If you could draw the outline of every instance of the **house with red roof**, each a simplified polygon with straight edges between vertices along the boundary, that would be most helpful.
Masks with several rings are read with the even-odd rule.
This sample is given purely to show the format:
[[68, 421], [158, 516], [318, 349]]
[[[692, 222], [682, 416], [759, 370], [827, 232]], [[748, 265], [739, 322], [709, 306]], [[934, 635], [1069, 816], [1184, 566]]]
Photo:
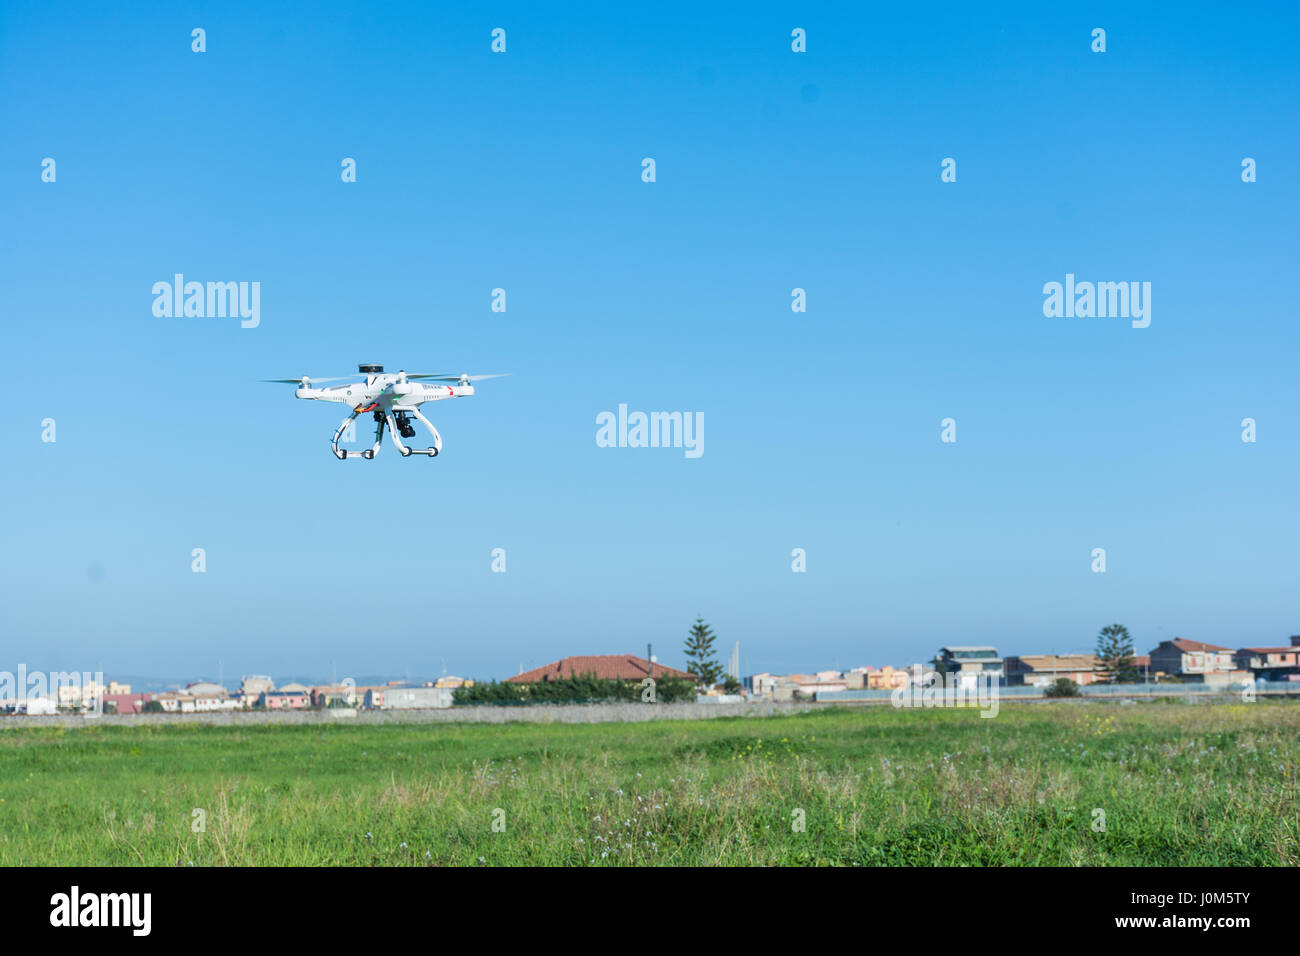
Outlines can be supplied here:
[[1249, 674], [1237, 668], [1234, 650], [1223, 646], [1179, 638], [1161, 642], [1150, 654], [1150, 668], [1189, 682], [1224, 683], [1249, 678]]
[[103, 695], [103, 702], [107, 711], [107, 705], [112, 704], [117, 714], [137, 714], [143, 712], [144, 705], [155, 696], [150, 693], [142, 693], [134, 694], [128, 693], [120, 694], [108, 693]]
[[697, 679], [689, 673], [629, 654], [610, 655], [584, 655], [567, 657], [508, 678], [509, 683], [541, 683], [576, 677], [595, 677], [601, 679], [642, 680], [647, 677], [664, 678]]
[[1300, 680], [1300, 646], [1290, 646], [1264, 647], [1247, 647], [1237, 650], [1235, 657], [1237, 668], [1250, 671], [1256, 678], [1268, 680]]

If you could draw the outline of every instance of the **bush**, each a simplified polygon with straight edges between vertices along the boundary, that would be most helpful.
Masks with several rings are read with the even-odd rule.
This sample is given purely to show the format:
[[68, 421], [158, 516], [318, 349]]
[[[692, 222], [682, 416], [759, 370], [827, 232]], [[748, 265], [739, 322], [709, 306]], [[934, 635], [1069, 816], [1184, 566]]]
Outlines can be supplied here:
[[160, 701], [156, 700], [150, 700], [145, 703], [142, 709], [142, 713], [161, 713], [165, 711]]
[[1054, 684], [1048, 686], [1045, 690], [1044, 695], [1049, 698], [1072, 697], [1077, 697], [1081, 696], [1079, 686], [1072, 679], [1065, 677], [1061, 677], [1056, 680]]
[[[641, 701], [643, 689], [639, 680], [602, 679], [589, 674], [550, 681], [524, 684], [501, 681], [477, 681], [471, 686], [463, 686], [453, 690], [453, 705], [512, 705], [589, 703], [613, 701]], [[696, 691], [693, 680], [655, 677], [655, 696], [657, 702], [671, 702], [681, 700], [694, 700]]]

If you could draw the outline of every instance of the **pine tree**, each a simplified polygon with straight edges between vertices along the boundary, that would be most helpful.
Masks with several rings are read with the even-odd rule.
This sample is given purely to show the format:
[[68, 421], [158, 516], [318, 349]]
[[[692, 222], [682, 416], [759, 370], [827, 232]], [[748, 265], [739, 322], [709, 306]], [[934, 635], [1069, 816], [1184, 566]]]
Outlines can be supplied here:
[[1097, 638], [1096, 653], [1102, 665], [1107, 683], [1125, 683], [1136, 682], [1138, 674], [1134, 657], [1134, 648], [1132, 639], [1126, 627], [1118, 624], [1113, 624], [1101, 629]]
[[716, 639], [709, 626], [700, 618], [696, 621], [685, 644], [685, 655], [688, 661], [687, 671], [696, 677], [699, 682], [707, 687], [716, 683], [723, 670], [716, 659], [713, 645]]

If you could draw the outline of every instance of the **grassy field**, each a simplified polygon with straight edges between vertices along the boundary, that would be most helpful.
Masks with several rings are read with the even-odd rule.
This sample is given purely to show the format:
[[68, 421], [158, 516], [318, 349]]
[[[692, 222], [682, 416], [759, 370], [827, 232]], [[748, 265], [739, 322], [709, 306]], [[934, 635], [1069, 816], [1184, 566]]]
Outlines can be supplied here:
[[[1250, 704], [1065, 702], [1003, 707], [995, 719], [982, 719], [976, 710], [839, 709], [792, 716], [619, 724], [513, 724], [86, 727], [0, 729], [0, 864], [251, 864], [436, 865], [583, 864], [1294, 865], [1300, 862], [1300, 703], [1262, 701]], [[1094, 808], [1105, 812], [1105, 832], [1094, 832]], [[195, 809], [204, 811], [205, 832], [194, 832]]]

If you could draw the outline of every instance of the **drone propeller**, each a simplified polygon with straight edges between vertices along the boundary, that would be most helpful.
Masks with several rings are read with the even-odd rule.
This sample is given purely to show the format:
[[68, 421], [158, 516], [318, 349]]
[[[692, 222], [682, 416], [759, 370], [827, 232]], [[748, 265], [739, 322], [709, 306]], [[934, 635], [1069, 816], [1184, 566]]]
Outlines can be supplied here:
[[292, 384], [305, 386], [309, 383], [327, 382], [340, 380], [350, 376], [319, 378], [304, 376], [292, 379], [259, 380], [264, 383]]
[[512, 373], [500, 373], [496, 374], [462, 375], [428, 374], [407, 374], [406, 379], [423, 379], [448, 382], [470, 382], [507, 376]]

